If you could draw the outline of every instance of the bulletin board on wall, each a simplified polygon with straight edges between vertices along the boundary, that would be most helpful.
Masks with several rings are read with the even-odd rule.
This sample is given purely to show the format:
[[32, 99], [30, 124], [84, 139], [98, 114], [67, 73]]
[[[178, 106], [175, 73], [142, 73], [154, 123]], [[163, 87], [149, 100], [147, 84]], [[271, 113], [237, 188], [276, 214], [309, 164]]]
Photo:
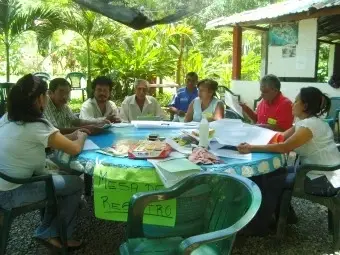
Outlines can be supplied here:
[[292, 77], [315, 78], [315, 71], [317, 52], [317, 19], [309, 19], [296, 22], [286, 23], [271, 25], [268, 34], [268, 73], [274, 74], [279, 77]]

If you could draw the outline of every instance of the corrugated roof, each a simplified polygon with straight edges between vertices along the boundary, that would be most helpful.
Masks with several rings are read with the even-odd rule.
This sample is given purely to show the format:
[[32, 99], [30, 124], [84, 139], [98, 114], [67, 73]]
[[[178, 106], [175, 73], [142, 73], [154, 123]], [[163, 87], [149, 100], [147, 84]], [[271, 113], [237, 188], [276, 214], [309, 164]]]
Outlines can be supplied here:
[[281, 2], [252, 10], [247, 11], [240, 13], [227, 17], [221, 17], [211, 21], [206, 24], [206, 28], [215, 28], [225, 26], [231, 26], [236, 24], [245, 23], [257, 22], [263, 20], [267, 20], [274, 19], [279, 17], [301, 13], [309, 11], [311, 9], [318, 10], [327, 8], [331, 8], [336, 6], [340, 6], [340, 0], [288, 0], [290, 1]]

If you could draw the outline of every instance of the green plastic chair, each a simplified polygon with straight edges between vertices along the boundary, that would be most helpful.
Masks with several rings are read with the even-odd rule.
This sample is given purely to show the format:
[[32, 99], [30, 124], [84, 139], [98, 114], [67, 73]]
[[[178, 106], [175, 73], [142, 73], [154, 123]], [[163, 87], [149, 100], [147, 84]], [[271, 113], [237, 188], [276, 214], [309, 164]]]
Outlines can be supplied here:
[[228, 92], [234, 96], [236, 96], [237, 97], [239, 102], [240, 102], [241, 98], [241, 96], [237, 94], [236, 94], [229, 89], [228, 87], [224, 86], [218, 86], [217, 91], [217, 97], [222, 100], [224, 99], [222, 98], [226, 92]]
[[81, 87], [81, 80], [86, 78], [85, 74], [80, 72], [71, 72], [66, 75], [65, 79], [70, 81], [72, 91], [73, 90], [81, 90], [82, 92], [82, 97], [83, 103], [85, 100], [85, 91], [86, 89]]
[[[304, 185], [306, 174], [312, 170], [323, 171], [327, 172], [336, 170], [340, 169], [340, 165], [331, 166], [311, 165], [296, 165], [296, 177], [293, 188], [287, 188], [283, 193], [280, 205], [279, 217], [278, 220], [276, 236], [279, 240], [283, 239], [285, 235], [288, 215], [292, 197], [293, 196], [301, 198], [326, 206], [328, 209], [328, 226], [329, 232], [333, 234], [333, 242], [334, 250], [337, 251], [340, 249], [340, 191], [335, 195], [330, 197], [324, 196], [318, 196], [309, 194], [305, 192]], [[298, 160], [296, 160], [296, 164], [298, 164]], [[339, 144], [338, 149], [340, 150]]]
[[0, 117], [5, 114], [7, 106], [7, 98], [11, 87], [15, 85], [14, 83], [0, 83]]
[[[257, 185], [250, 180], [244, 177], [236, 175], [230, 175], [223, 173], [203, 173], [191, 176], [183, 180], [171, 188], [153, 192], [137, 193], [131, 198], [129, 208], [127, 226], [127, 241], [120, 246], [120, 254], [124, 255], [131, 254], [140, 254], [147, 255], [151, 254], [166, 255], [183, 254], [204, 255], [221, 254], [226, 255], [231, 253], [232, 248], [237, 232], [247, 225], [257, 212], [260, 206], [261, 200], [261, 193]], [[147, 237], [143, 228], [143, 218], [144, 210], [149, 203], [153, 202], [166, 200], [180, 197], [187, 192], [192, 190], [196, 187], [200, 187], [208, 191], [205, 199], [201, 201], [201, 214], [197, 214], [196, 210], [188, 208], [188, 214], [196, 215], [192, 220], [192, 225], [196, 226], [195, 232], [190, 235], [185, 234], [186, 229], [174, 236], [170, 231], [167, 236], [164, 234], [154, 238]]]
[[44, 72], [35, 72], [33, 75], [38, 77], [47, 82], [51, 79], [51, 77], [48, 73]]
[[19, 184], [23, 184], [39, 182], [45, 182], [46, 190], [46, 199], [38, 202], [22, 206], [9, 209], [5, 209], [0, 207], [0, 255], [5, 255], [6, 248], [11, 224], [14, 218], [25, 213], [37, 210], [44, 210], [47, 204], [52, 206], [56, 212], [58, 221], [61, 242], [64, 245], [61, 251], [64, 255], [68, 254], [67, 249], [67, 234], [66, 225], [62, 215], [60, 212], [52, 178], [52, 175], [48, 175], [36, 176], [29, 178], [24, 179], [14, 178], [8, 176], [0, 172], [0, 178], [1, 178], [11, 183]]

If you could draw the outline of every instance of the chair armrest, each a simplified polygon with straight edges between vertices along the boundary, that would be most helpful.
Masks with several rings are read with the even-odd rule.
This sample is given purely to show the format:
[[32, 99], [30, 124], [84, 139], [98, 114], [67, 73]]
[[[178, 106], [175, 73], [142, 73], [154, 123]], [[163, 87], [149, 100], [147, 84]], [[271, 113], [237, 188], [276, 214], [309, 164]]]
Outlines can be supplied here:
[[1, 178], [11, 183], [18, 184], [25, 184], [30, 183], [43, 181], [46, 182], [52, 181], [52, 175], [43, 175], [35, 176], [28, 178], [16, 178], [10, 177], [0, 172], [0, 178]]
[[240, 230], [235, 227], [237, 223], [228, 228], [221, 230], [203, 234], [190, 237], [182, 241], [179, 246], [179, 254], [183, 254], [184, 255], [190, 254], [201, 245], [205, 244], [222, 240], [231, 236], [236, 233]]
[[262, 199], [261, 191], [257, 185], [252, 185], [251, 189], [251, 193], [253, 194], [252, 202], [249, 207], [245, 214], [236, 222], [228, 228], [190, 237], [182, 241], [179, 247], [180, 254], [190, 255], [193, 250], [197, 249], [200, 245], [213, 242], [219, 241], [227, 238], [235, 234], [242, 229], [251, 221], [258, 211], [260, 207]]
[[[173, 199], [178, 197], [187, 191], [195, 187], [196, 183], [192, 179], [193, 175], [184, 179], [180, 182], [173, 186], [173, 187], [157, 191], [149, 192], [141, 192], [133, 195], [130, 201], [129, 205], [127, 225], [127, 234], [129, 238], [144, 237], [143, 224], [143, 217], [144, 211], [147, 205], [153, 202]], [[201, 173], [195, 175], [206, 175], [205, 173]]]
[[304, 164], [306, 165], [301, 165], [297, 167], [296, 173], [296, 177], [294, 185], [294, 190], [295, 192], [304, 193], [304, 182], [307, 174], [312, 171], [320, 171], [329, 172], [334, 171], [340, 169], [340, 164], [334, 165], [324, 166], [326, 165], [320, 165]]

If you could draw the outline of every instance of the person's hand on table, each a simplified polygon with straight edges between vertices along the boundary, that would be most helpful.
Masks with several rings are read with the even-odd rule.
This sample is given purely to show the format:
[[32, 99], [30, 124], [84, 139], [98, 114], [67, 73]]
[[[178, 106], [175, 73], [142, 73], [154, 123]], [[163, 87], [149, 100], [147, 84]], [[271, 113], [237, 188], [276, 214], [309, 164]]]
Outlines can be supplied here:
[[114, 115], [110, 115], [106, 117], [106, 120], [110, 121], [110, 123], [121, 123], [121, 120], [118, 116]]
[[95, 135], [103, 132], [104, 130], [103, 125], [97, 124], [99, 125], [89, 125], [82, 128], [84, 128], [88, 130], [89, 130], [90, 134], [91, 135]]
[[237, 148], [239, 152], [239, 153], [244, 154], [252, 153], [251, 152], [251, 145], [247, 143], [242, 143], [238, 145]]
[[77, 140], [79, 136], [79, 132], [87, 134], [87, 135], [91, 133], [90, 130], [89, 130], [85, 128], [81, 128], [71, 133], [66, 135], [67, 138], [73, 141]]
[[77, 137], [77, 139], [86, 140], [86, 139], [88, 135], [88, 133], [83, 131], [90, 131], [84, 128], [81, 129], [80, 129], [74, 132], [71, 134], [75, 133], [75, 134]]
[[100, 120], [94, 125], [98, 126], [102, 125], [102, 126], [106, 124], [110, 124], [112, 122], [110, 120], [106, 119], [102, 120]]

